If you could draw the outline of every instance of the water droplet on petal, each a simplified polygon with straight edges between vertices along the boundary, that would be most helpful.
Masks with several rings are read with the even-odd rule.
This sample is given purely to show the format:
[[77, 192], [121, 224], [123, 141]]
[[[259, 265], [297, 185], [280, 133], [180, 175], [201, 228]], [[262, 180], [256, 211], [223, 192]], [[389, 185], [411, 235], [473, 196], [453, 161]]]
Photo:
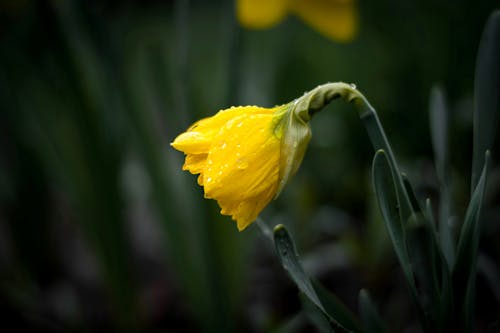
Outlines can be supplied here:
[[210, 177], [208, 177], [206, 181], [207, 183], [211, 182], [212, 178]]
[[225, 149], [227, 145], [227, 143], [225, 142], [221, 145], [221, 149]]
[[236, 162], [236, 167], [241, 170], [243, 170], [247, 168], [248, 167], [248, 163], [245, 159], [239, 158], [238, 158]]
[[237, 125], [238, 129], [239, 128], [243, 125], [243, 122], [239, 122]]

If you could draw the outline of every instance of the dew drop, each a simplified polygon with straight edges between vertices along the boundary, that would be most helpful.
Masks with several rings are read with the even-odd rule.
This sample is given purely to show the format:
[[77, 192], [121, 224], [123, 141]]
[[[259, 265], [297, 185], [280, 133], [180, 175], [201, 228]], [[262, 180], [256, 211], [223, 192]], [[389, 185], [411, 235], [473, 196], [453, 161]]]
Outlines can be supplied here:
[[243, 122], [239, 122], [237, 125], [238, 129], [239, 128], [243, 125]]
[[245, 159], [239, 158], [238, 158], [236, 162], [236, 167], [241, 170], [243, 170], [247, 168], [248, 167], [248, 163]]
[[352, 83], [351, 82], [350, 86], [352, 89], [356, 89], [356, 84]]
[[208, 177], [206, 181], [207, 183], [211, 182], [212, 178], [210, 177]]
[[227, 145], [226, 142], [224, 142], [221, 147], [221, 149], [225, 149]]

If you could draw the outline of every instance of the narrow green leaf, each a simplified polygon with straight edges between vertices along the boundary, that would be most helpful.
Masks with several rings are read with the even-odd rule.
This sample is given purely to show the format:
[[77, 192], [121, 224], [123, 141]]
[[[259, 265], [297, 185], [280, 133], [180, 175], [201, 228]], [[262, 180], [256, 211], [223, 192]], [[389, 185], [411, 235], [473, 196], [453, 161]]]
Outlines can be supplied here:
[[487, 176], [490, 154], [488, 150], [485, 155], [485, 163], [478, 183], [472, 195], [471, 200], [467, 209], [464, 223], [462, 226], [458, 245], [457, 256], [453, 272], [454, 301], [464, 312], [459, 314], [464, 321], [466, 331], [472, 331], [475, 293], [475, 282], [477, 255], [480, 231], [480, 217], [483, 199], [487, 182]]
[[451, 212], [451, 197], [450, 188], [447, 184], [441, 187], [440, 195], [439, 210], [439, 221], [438, 226], [441, 248], [446, 259], [449, 268], [450, 270], [455, 259], [455, 240], [456, 238], [454, 230], [450, 224]]
[[[442, 265], [441, 276], [440, 305], [438, 316], [439, 322], [440, 327], [442, 332], [451, 332], [455, 322], [455, 318], [453, 318], [453, 300], [452, 285], [451, 272], [448, 266]], [[444, 263], [446, 259], [443, 255], [440, 260]]]
[[437, 239], [438, 235], [436, 231], [436, 226], [433, 215], [433, 209], [429, 197], [426, 201], [426, 212], [428, 224], [435, 241], [436, 252], [439, 256], [439, 260], [437, 273], [437, 277], [440, 282], [438, 285], [439, 287], [439, 306], [438, 313], [439, 325], [444, 329], [441, 331], [447, 331], [450, 326], [450, 321], [452, 298], [451, 274], [449, 264], [444, 253], [444, 249], [439, 247]]
[[489, 18], [484, 29], [479, 47], [476, 61], [474, 101], [475, 105], [474, 115], [473, 152], [471, 191], [475, 189], [480, 177], [480, 172], [483, 168], [484, 162], [484, 151], [492, 149], [497, 125], [498, 115], [500, 111], [500, 13], [498, 10], [492, 13]]
[[274, 229], [274, 241], [277, 253], [281, 263], [299, 289], [330, 321], [334, 326], [342, 331], [349, 332], [355, 332], [360, 331], [350, 328], [350, 323], [342, 321], [344, 313], [329, 312], [330, 311], [336, 311], [336, 307], [328, 303], [328, 311], [327, 310], [320, 299], [310, 279], [305, 272], [299, 260], [299, 257], [292, 239], [284, 225], [277, 225]]
[[429, 115], [432, 144], [436, 161], [436, 166], [437, 172], [440, 178], [444, 175], [447, 169], [448, 157], [448, 109], [443, 90], [438, 86], [434, 86], [431, 91], [429, 103]]
[[274, 236], [275, 246], [282, 265], [302, 292], [319, 308], [323, 311], [325, 311], [315, 291], [309, 278], [306, 274], [301, 264], [294, 244], [287, 230], [284, 225], [277, 225], [274, 229]]
[[[449, 330], [450, 326], [451, 312], [451, 284], [450, 271], [447, 262], [439, 245], [438, 239], [432, 221], [420, 214], [412, 217], [408, 224], [406, 232], [408, 250], [413, 272], [418, 286], [418, 295], [425, 321], [426, 329], [436, 329], [443, 332]], [[431, 209], [429, 199], [427, 207]]]
[[429, 223], [434, 233], [436, 233], [435, 222], [432, 204], [430, 198], [427, 198], [425, 204], [426, 202], [425, 212], [426, 216], [426, 220], [430, 222]]
[[359, 293], [358, 300], [358, 305], [362, 322], [363, 328], [363, 332], [368, 333], [382, 333], [388, 331], [385, 327], [384, 323], [379, 314], [368, 293], [365, 289], [361, 289]]
[[333, 333], [335, 332], [328, 317], [324, 315], [320, 310], [319, 312], [317, 307], [305, 294], [301, 293], [299, 296], [301, 301], [303, 312], [311, 323], [315, 326], [320, 333]]
[[426, 329], [427, 325], [422, 305], [419, 300], [414, 277], [412, 271], [406, 243], [406, 236], [401, 216], [406, 216], [400, 212], [400, 201], [408, 198], [407, 193], [398, 197], [397, 192], [397, 181], [393, 178], [397, 175], [392, 168], [387, 155], [383, 150], [379, 150], [375, 155], [372, 168], [373, 179], [375, 191], [378, 202], [387, 230], [410, 290], [411, 297], [416, 307], [419, 317], [422, 321], [423, 328]]
[[401, 173], [401, 177], [403, 181], [404, 188], [408, 195], [413, 213], [422, 213], [422, 210], [419, 203], [412, 185], [411, 184], [406, 174], [405, 173]]
[[406, 230], [408, 249], [414, 274], [419, 289], [419, 300], [423, 307], [427, 323], [432, 327], [438, 327], [437, 322], [439, 318], [440, 300], [440, 291], [441, 269], [447, 269], [446, 263], [441, 261], [441, 257], [438, 252], [438, 248], [437, 241], [430, 227], [430, 223], [426, 221], [422, 215], [413, 217]]
[[396, 159], [381, 123], [376, 112], [366, 99], [362, 98], [363, 103], [358, 102], [356, 105], [360, 114], [360, 117], [368, 133], [371, 143], [376, 151], [384, 151], [387, 160], [394, 178], [394, 186], [397, 188], [395, 192], [399, 202], [399, 213], [401, 221], [406, 222], [413, 214], [418, 212], [413, 209], [413, 205], [405, 186]]
[[488, 150], [485, 155], [485, 160], [486, 162], [484, 166], [478, 183], [472, 195], [469, 205], [467, 209], [463, 226], [462, 226], [458, 245], [457, 258], [455, 268], [459, 268], [462, 264], [467, 263], [467, 266], [470, 266], [470, 263], [475, 256], [474, 253], [477, 249], [478, 234], [480, 230], [479, 222], [480, 212], [486, 186], [488, 166], [490, 155]]
[[333, 293], [328, 290], [320, 283], [312, 279], [313, 286], [319, 298], [327, 313], [328, 313], [332, 316], [347, 329], [353, 332], [357, 332], [361, 331], [361, 326], [358, 320], [352, 311], [343, 304], [341, 300], [336, 297]]
[[429, 104], [429, 114], [432, 144], [434, 151], [435, 161], [437, 174], [440, 184], [439, 217], [439, 231], [441, 248], [450, 268], [455, 257], [452, 231], [449, 224], [450, 212], [450, 202], [449, 169], [448, 138], [448, 127], [449, 123], [448, 116], [448, 109], [446, 100], [443, 90], [438, 86], [434, 86], [431, 92]]
[[413, 278], [411, 277], [410, 266], [405, 241], [405, 237], [400, 214], [400, 203], [396, 191], [395, 184], [388, 158], [383, 150], [379, 150], [375, 155], [372, 169], [374, 186], [379, 206], [396, 254], [401, 264], [409, 283], [413, 285]]

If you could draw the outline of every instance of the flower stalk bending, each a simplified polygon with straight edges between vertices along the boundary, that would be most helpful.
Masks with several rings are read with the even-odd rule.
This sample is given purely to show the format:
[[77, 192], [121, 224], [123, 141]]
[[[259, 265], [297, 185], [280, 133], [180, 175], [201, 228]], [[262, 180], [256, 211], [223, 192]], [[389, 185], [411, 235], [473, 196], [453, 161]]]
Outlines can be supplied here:
[[[390, 158], [393, 166], [397, 166], [388, 142], [375, 111], [354, 85], [338, 82], [321, 85], [289, 103], [271, 108], [252, 106], [234, 107], [220, 111], [213, 116], [198, 121], [177, 137], [171, 144], [174, 148], [185, 153], [186, 157], [183, 169], [198, 175], [198, 184], [204, 187], [205, 197], [217, 200], [223, 215], [229, 215], [235, 220], [240, 231], [252, 223], [271, 200], [279, 195], [292, 176], [296, 173], [302, 161], [311, 137], [309, 122], [314, 114], [319, 111], [336, 98], [340, 98], [355, 105], [367, 129], [376, 150], [384, 149]], [[402, 185], [401, 175], [396, 175], [400, 180]]]

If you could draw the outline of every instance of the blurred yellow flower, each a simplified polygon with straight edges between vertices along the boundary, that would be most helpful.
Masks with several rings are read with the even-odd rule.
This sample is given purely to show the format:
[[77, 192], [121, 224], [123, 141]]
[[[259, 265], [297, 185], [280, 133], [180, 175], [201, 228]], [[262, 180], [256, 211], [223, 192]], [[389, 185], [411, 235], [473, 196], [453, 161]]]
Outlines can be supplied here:
[[237, 16], [240, 24], [247, 28], [254, 29], [265, 29], [277, 24], [287, 15], [291, 13], [296, 15], [319, 32], [329, 38], [339, 41], [348, 41], [353, 39], [357, 31], [358, 25], [358, 15], [355, 0], [237, 0]]
[[205, 197], [217, 200], [222, 214], [231, 216], [240, 231], [244, 229], [256, 219], [259, 214], [273, 198], [277, 196], [290, 177], [295, 173], [303, 158], [310, 136], [307, 115], [303, 120], [294, 110], [294, 102], [272, 108], [265, 108], [254, 106], [234, 107], [220, 111], [213, 116], [196, 122], [185, 132], [179, 135], [171, 145], [176, 149], [186, 154], [183, 169], [198, 175], [198, 184], [204, 187]]

